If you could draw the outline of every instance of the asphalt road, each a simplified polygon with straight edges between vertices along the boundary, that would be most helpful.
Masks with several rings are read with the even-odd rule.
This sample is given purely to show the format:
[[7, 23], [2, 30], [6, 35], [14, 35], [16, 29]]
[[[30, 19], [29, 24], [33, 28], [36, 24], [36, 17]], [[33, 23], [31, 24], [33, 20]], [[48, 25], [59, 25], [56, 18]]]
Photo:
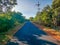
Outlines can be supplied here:
[[24, 23], [26, 24], [19, 30], [15, 33], [14, 37], [15, 38], [11, 40], [6, 44], [9, 45], [57, 45], [55, 42], [55, 41], [52, 37], [48, 35], [42, 30], [37, 27], [32, 23], [30, 22], [26, 22], [28, 23]]

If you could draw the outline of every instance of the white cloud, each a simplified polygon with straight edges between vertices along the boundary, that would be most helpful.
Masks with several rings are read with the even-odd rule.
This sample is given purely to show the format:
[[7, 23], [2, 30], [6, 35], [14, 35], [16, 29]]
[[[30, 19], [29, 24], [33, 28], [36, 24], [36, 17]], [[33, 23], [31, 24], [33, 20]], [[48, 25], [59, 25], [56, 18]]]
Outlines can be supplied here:
[[[37, 11], [37, 7], [36, 4], [37, 4], [36, 0], [17, 0], [18, 4], [19, 5], [16, 5], [13, 9], [13, 10], [18, 11], [24, 13], [22, 14], [28, 18], [32, 16], [35, 16]], [[41, 9], [45, 6], [47, 6], [45, 5], [47, 4], [49, 3], [46, 3], [46, 2], [45, 0], [45, 4], [43, 3], [41, 3], [41, 7], [40, 5]]]

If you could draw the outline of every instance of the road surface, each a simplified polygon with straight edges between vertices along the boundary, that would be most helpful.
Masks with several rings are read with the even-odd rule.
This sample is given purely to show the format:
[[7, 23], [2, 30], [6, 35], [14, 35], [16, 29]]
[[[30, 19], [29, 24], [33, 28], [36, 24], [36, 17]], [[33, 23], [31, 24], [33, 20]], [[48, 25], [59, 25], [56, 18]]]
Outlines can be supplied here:
[[15, 33], [14, 37], [15, 38], [11, 40], [6, 44], [9, 45], [57, 45], [55, 41], [56, 41], [56, 40], [52, 38], [52, 37], [47, 34], [42, 30], [37, 27], [32, 23], [30, 22], [26, 22], [28, 23], [25, 23], [23, 27]]

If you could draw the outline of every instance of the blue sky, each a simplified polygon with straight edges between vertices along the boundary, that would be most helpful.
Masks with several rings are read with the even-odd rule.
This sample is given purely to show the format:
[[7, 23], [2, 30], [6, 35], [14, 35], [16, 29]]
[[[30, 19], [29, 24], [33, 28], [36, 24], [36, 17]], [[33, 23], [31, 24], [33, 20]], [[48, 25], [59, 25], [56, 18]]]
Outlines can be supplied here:
[[38, 1], [40, 2], [40, 10], [41, 10], [47, 5], [51, 5], [52, 4], [52, 0], [18, 0], [17, 1], [18, 4], [13, 8], [13, 10], [21, 12], [23, 15], [24, 16], [27, 18], [36, 16], [37, 10], [37, 6], [36, 5]]

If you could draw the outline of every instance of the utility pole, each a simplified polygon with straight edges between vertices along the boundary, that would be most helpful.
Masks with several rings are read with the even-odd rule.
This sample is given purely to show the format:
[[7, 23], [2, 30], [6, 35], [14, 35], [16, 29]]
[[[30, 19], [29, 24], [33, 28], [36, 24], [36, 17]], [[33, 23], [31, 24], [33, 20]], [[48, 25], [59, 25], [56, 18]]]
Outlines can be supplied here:
[[38, 3], [36, 5], [38, 9], [38, 12], [40, 12], [40, 4], [38, 0]]
[[[39, 0], [36, 5], [37, 7], [37, 14], [36, 15], [40, 16], [40, 5]], [[37, 23], [38, 21], [40, 25], [40, 22], [39, 21], [41, 20], [38, 18], [37, 17], [38, 20]]]

